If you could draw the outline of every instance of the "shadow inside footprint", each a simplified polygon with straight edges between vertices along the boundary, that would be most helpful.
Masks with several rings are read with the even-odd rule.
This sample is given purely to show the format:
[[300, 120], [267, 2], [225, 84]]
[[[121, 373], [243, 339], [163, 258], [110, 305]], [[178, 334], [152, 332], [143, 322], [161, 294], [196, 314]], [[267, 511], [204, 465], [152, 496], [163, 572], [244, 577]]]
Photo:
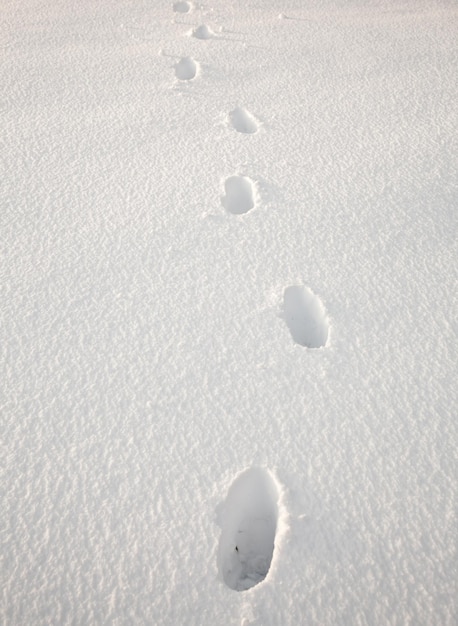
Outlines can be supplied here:
[[191, 6], [190, 2], [184, 1], [178, 1], [180, 2], [175, 2], [173, 5], [173, 10], [174, 12], [183, 13], [187, 13], [191, 10], [192, 4]]
[[274, 550], [279, 512], [279, 493], [275, 480], [267, 470], [255, 467], [247, 470], [238, 476], [230, 488], [225, 502], [219, 513], [219, 522], [222, 529], [218, 554], [218, 568], [224, 581], [229, 588], [238, 591], [247, 590], [264, 580], [270, 568]]
[[204, 40], [208, 40], [209, 39], [213, 36], [213, 32], [205, 25], [200, 25], [191, 32], [192, 36], [198, 39]]
[[175, 73], [176, 77], [180, 80], [191, 80], [195, 77], [197, 73], [198, 67], [197, 63], [190, 57], [183, 57], [175, 66]]
[[235, 175], [228, 178], [225, 182], [225, 195], [222, 199], [222, 204], [230, 213], [238, 215], [246, 213], [255, 206], [255, 187], [253, 181], [247, 177]]
[[258, 124], [254, 116], [245, 109], [238, 107], [229, 114], [229, 120], [234, 129], [241, 133], [248, 134], [252, 134], [257, 132], [258, 128]]
[[305, 347], [312, 348], [318, 348], [326, 346], [329, 332], [329, 323], [326, 314], [325, 308], [319, 297], [312, 292], [309, 288], [301, 286], [292, 286], [284, 290], [283, 315], [292, 337], [295, 342]]

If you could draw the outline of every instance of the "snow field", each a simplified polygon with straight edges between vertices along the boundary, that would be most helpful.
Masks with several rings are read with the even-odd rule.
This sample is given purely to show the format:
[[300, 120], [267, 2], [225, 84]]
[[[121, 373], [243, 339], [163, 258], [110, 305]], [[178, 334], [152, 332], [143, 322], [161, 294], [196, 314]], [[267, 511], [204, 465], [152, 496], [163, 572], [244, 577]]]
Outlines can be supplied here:
[[[6, 3], [2, 9], [5, 39], [1, 72], [2, 99], [1, 262], [2, 423], [5, 445], [1, 622], [8, 624], [426, 624], [453, 624], [456, 620], [456, 127], [456, 8], [452, 2], [274, 2], [94, 2], [44, 4], [32, 0]], [[191, 36], [202, 25], [209, 38]]]
[[[273, 556], [279, 511], [279, 492], [272, 477], [264, 470], [253, 467], [240, 475], [231, 486], [223, 510], [219, 515], [219, 520], [222, 530], [218, 553], [218, 567], [221, 577], [229, 588], [238, 591], [244, 591], [263, 581], [268, 573]], [[234, 215], [242, 215], [254, 208], [259, 200], [255, 182], [246, 176], [235, 175], [227, 178], [224, 183], [225, 195], [220, 199], [224, 208]], [[302, 319], [297, 320], [298, 304], [289, 305], [288, 315], [293, 321], [287, 323], [295, 328], [296, 334], [308, 335], [301, 344], [317, 348], [319, 339], [313, 338], [314, 332], [307, 309], [310, 303], [303, 298]], [[254, 134], [258, 129], [258, 123], [254, 116], [242, 107], [236, 107], [228, 116], [227, 123], [238, 132], [244, 134]], [[174, 71], [179, 80], [190, 80], [196, 77], [197, 64], [187, 56], [179, 61]], [[211, 39], [215, 35], [207, 25], [203, 24], [189, 31], [191, 36], [203, 40]], [[185, 7], [180, 6], [179, 11], [185, 12]], [[282, 512], [282, 518], [286, 518], [286, 513]]]
[[[237, 479], [230, 489], [225, 506], [225, 514], [221, 523], [223, 529], [219, 549], [219, 569], [225, 583], [232, 589], [242, 592], [263, 581], [268, 573], [274, 549], [278, 512], [278, 491], [269, 483], [273, 480], [259, 469], [253, 467]], [[318, 348], [326, 345], [328, 338], [328, 323], [322, 302], [306, 287], [287, 287], [284, 297], [284, 318], [295, 342], [309, 348]], [[221, 198], [223, 207], [234, 215], [242, 215], [255, 208], [259, 200], [255, 181], [245, 176], [235, 175], [227, 178], [224, 184], [225, 195]], [[254, 116], [242, 107], [236, 107], [228, 116], [228, 124], [239, 133], [250, 134], [257, 132], [259, 125]], [[196, 63], [188, 57], [181, 60], [176, 67], [176, 76], [181, 80], [193, 79], [196, 74]], [[191, 36], [205, 41], [215, 35], [207, 25], [203, 24], [189, 31]]]

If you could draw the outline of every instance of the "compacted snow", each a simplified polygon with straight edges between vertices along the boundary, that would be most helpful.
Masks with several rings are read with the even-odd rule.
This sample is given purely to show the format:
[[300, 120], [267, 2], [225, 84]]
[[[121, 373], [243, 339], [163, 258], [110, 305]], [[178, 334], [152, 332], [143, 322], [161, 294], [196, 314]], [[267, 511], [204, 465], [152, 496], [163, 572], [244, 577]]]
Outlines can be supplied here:
[[1, 624], [313, 625], [456, 624], [457, 209], [458, 8], [454, 0], [291, 0], [180, 2], [120, 0], [3, 1], [1, 12], [1, 211], [2, 489]]

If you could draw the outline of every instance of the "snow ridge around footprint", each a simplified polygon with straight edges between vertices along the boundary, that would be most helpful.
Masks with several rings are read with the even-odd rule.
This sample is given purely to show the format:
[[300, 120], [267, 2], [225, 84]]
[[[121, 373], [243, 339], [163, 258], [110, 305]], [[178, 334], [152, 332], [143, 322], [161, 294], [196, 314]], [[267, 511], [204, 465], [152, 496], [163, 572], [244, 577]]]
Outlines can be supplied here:
[[245, 109], [240, 107], [238, 107], [229, 113], [229, 121], [234, 129], [241, 133], [248, 134], [252, 134], [257, 132], [258, 128], [258, 123], [254, 116]]
[[238, 476], [229, 489], [226, 500], [218, 512], [219, 522], [222, 529], [218, 553], [218, 569], [226, 585], [231, 589], [238, 591], [245, 591], [263, 581], [269, 572], [274, 552], [279, 518], [279, 508], [280, 491], [276, 481], [268, 470], [257, 467], [248, 469]]
[[222, 203], [225, 209], [229, 212], [236, 215], [244, 214], [256, 206], [256, 187], [254, 181], [247, 177], [238, 175], [234, 175], [226, 179], [224, 184], [225, 194], [222, 198]]
[[308, 348], [321, 348], [327, 345], [329, 333], [329, 322], [327, 317], [325, 308], [319, 297], [312, 292], [308, 287], [300, 286], [290, 286], [284, 291], [283, 315], [292, 337], [294, 341], [298, 344]]

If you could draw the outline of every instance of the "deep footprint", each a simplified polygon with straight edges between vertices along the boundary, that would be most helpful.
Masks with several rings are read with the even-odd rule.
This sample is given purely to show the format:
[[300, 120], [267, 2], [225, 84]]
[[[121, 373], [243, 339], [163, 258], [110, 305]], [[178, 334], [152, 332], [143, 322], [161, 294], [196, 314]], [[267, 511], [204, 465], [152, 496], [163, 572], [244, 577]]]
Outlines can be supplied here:
[[253, 115], [243, 108], [238, 107], [229, 114], [229, 119], [230, 123], [234, 129], [241, 133], [250, 134], [257, 132], [258, 128], [258, 124], [256, 120]]
[[190, 57], [183, 57], [175, 66], [175, 73], [176, 77], [180, 80], [192, 80], [196, 76], [198, 69], [198, 64]]
[[274, 551], [279, 513], [279, 492], [276, 482], [269, 472], [261, 468], [250, 468], [238, 476], [230, 488], [224, 505], [219, 513], [219, 520], [222, 530], [218, 553], [218, 569], [226, 585], [231, 589], [238, 591], [244, 591], [256, 585], [265, 579], [270, 568]]
[[256, 190], [254, 182], [248, 177], [235, 175], [230, 177], [226, 180], [224, 185], [225, 189], [225, 195], [222, 199], [222, 203], [226, 210], [233, 214], [238, 215], [245, 214], [255, 206], [255, 202]]
[[205, 25], [201, 25], [191, 31], [191, 35], [197, 39], [206, 40], [210, 39], [213, 35], [213, 32]]
[[192, 6], [190, 2], [182, 1], [178, 2], [173, 3], [173, 10], [174, 12], [183, 13], [187, 13], [191, 10]]
[[309, 288], [300, 286], [292, 286], [285, 289], [283, 308], [284, 318], [294, 341], [300, 345], [309, 348], [318, 348], [326, 346], [328, 340], [329, 330], [329, 323], [327, 317], [325, 308], [319, 297], [312, 292]]

